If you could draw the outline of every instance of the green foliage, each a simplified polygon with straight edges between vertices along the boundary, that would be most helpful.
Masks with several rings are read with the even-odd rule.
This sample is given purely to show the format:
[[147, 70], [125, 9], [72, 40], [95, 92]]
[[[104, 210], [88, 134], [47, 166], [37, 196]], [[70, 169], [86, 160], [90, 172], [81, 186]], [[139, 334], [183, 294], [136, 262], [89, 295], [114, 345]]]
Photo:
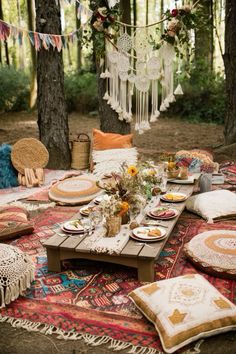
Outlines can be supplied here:
[[202, 69], [199, 69], [199, 64], [197, 68], [193, 69], [190, 73], [191, 77], [180, 84], [183, 86], [184, 96], [176, 96], [176, 102], [172, 104], [168, 113], [169, 114], [177, 114], [185, 119], [197, 122], [202, 121], [210, 123], [212, 122], [222, 124], [224, 120], [226, 106], [225, 81], [222, 75], [211, 72], [202, 66]]
[[29, 76], [21, 70], [17, 70], [14, 68], [5, 66], [0, 68], [0, 111], [17, 111], [24, 110], [28, 108], [29, 96]]
[[74, 72], [71, 72], [65, 75], [65, 91], [67, 106], [69, 112], [74, 111], [78, 111], [83, 113], [87, 113], [98, 109], [97, 86], [96, 79], [96, 75], [92, 73], [88, 72], [83, 72], [79, 74]]

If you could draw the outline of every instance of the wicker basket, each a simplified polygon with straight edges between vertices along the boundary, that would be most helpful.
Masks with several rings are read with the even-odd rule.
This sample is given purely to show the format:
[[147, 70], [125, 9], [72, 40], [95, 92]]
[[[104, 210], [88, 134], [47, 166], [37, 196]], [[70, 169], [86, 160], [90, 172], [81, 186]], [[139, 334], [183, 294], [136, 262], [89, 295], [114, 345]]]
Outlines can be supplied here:
[[91, 144], [90, 139], [88, 135], [84, 133], [82, 133], [77, 136], [76, 140], [72, 141], [72, 161], [71, 165], [72, 169], [77, 169], [79, 170], [83, 169], [87, 169], [89, 168], [90, 158], [90, 146]]

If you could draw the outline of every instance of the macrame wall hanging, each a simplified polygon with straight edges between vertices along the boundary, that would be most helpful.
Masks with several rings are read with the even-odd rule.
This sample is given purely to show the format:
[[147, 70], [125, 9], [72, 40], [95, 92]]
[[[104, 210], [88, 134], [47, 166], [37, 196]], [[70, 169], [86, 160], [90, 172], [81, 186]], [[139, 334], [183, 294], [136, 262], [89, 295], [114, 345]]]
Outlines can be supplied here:
[[[150, 128], [150, 123], [155, 122], [161, 113], [168, 109], [170, 103], [175, 101], [175, 94], [183, 94], [180, 83], [174, 92], [174, 67], [175, 51], [174, 46], [166, 42], [157, 50], [153, 50], [153, 46], [150, 44], [152, 36], [153, 29], [145, 28], [140, 28], [135, 31], [132, 36], [128, 34], [126, 26], [121, 26], [116, 44], [111, 44], [111, 40], [106, 40], [106, 48], [105, 61], [101, 61], [104, 69], [100, 77], [106, 80], [106, 92], [103, 98], [118, 114], [118, 118], [127, 122], [131, 122], [133, 118], [132, 109], [132, 97], [135, 93], [136, 113], [135, 130], [141, 134]], [[158, 102], [159, 91], [160, 89], [161, 102]], [[151, 109], [149, 113], [149, 106]]]

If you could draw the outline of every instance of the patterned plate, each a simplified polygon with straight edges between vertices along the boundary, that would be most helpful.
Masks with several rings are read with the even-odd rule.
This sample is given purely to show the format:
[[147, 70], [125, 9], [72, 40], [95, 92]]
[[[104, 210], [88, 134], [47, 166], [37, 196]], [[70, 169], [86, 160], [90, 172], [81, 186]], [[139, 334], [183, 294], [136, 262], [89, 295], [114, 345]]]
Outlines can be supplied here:
[[174, 218], [178, 215], [178, 211], [175, 209], [163, 207], [158, 207], [160, 208], [155, 208], [147, 212], [147, 216], [154, 219], [166, 220]]
[[172, 192], [168, 193], [167, 193], [161, 196], [161, 200], [168, 202], [174, 203], [181, 202], [185, 201], [186, 200], [188, 196], [186, 194], [182, 193], [175, 192], [171, 193]]
[[161, 227], [151, 226], [141, 226], [139, 227], [138, 227], [133, 230], [133, 234], [131, 234], [131, 237], [135, 238], [137, 240], [145, 241], [149, 242], [150, 241], [151, 242], [160, 240], [164, 238], [166, 234], [166, 230], [165, 229]]

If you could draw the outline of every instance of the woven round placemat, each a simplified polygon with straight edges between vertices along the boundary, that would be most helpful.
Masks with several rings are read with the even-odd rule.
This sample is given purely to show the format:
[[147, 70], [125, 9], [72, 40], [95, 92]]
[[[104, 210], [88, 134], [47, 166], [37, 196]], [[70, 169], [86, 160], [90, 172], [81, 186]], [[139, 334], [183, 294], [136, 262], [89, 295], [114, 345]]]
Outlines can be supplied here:
[[24, 169], [27, 168], [35, 169], [38, 168], [43, 168], [47, 165], [49, 158], [49, 154], [46, 148], [39, 140], [32, 138], [23, 138], [16, 142], [12, 148], [11, 157], [12, 163], [16, 170], [22, 174], [24, 174]]

